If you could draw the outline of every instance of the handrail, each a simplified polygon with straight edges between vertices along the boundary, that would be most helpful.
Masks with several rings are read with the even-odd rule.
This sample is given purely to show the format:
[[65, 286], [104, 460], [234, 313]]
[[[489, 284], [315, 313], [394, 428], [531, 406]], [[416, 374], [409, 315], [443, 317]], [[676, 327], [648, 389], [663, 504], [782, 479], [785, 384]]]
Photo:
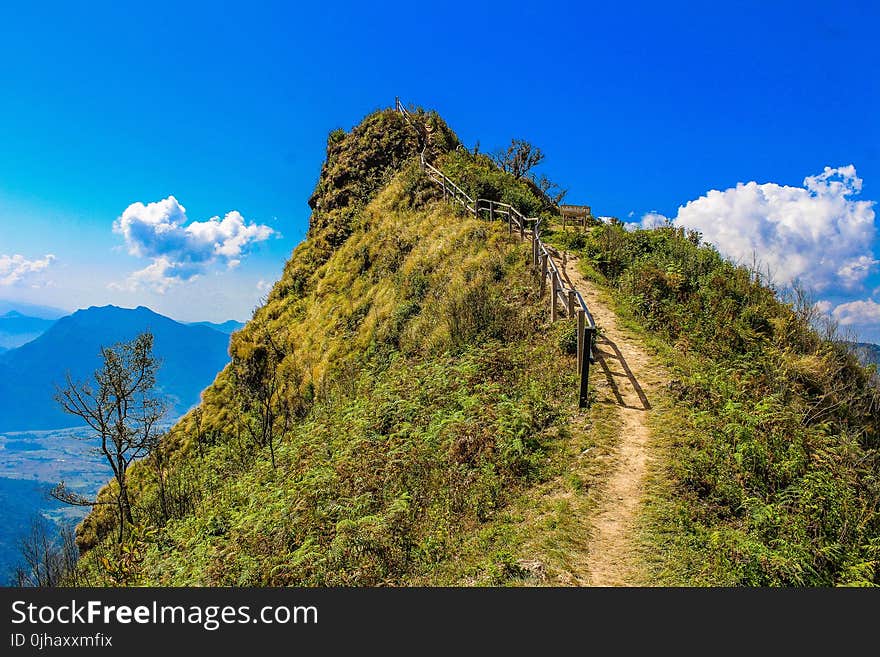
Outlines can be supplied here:
[[462, 195], [468, 202], [472, 204], [474, 203], [474, 199], [465, 192], [441, 171], [426, 161], [422, 155], [421, 163], [428, 171], [435, 174], [443, 179], [443, 182]]
[[401, 113], [405, 118], [409, 119], [411, 115], [409, 111], [405, 107], [398, 96], [395, 99], [395, 110]]
[[575, 289], [575, 293], [578, 300], [579, 304], [585, 313], [589, 324], [588, 325], [591, 329], [596, 330], [597, 326], [594, 319], [587, 306], [580, 292]]
[[[589, 310], [587, 305], [579, 291], [573, 288], [568, 288], [563, 285], [561, 291], [567, 293], [572, 290], [576, 295], [578, 304], [585, 313], [588, 321], [588, 328], [596, 329], [596, 324]], [[550, 253], [545, 244], [541, 241], [540, 246], [540, 255], [548, 257], [548, 269], [553, 273], [559, 276], [559, 271]]]
[[[577, 315], [577, 368], [579, 376], [579, 407], [589, 406], [588, 388], [590, 364], [594, 362], [593, 350], [598, 328], [580, 292], [573, 287], [567, 287], [552, 256], [540, 236], [541, 218], [527, 218], [513, 205], [489, 199], [475, 199], [470, 196], [445, 174], [425, 160], [424, 149], [420, 155], [420, 164], [431, 179], [443, 187], [444, 199], [449, 191], [453, 199], [459, 203], [477, 219], [482, 211], [488, 211], [490, 220], [494, 219], [496, 214], [507, 217], [509, 234], [517, 227], [521, 239], [525, 239], [526, 232], [530, 233], [532, 245], [532, 266], [541, 270], [541, 288], [542, 294], [548, 277], [550, 281], [550, 299], [551, 323], [557, 319], [557, 302], [561, 294], [567, 316]], [[412, 125], [411, 115], [397, 96], [394, 107]], [[526, 224], [531, 221], [535, 223], [531, 229], [527, 229]]]

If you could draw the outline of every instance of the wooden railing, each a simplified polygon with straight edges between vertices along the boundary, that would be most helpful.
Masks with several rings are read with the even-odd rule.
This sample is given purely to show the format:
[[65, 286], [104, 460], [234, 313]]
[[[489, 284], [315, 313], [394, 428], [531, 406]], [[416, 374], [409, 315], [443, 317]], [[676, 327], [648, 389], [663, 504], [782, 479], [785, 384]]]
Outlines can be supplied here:
[[444, 196], [444, 199], [450, 198], [459, 203], [470, 213], [476, 213], [474, 203], [474, 199], [470, 196], [438, 169], [427, 162], [423, 154], [421, 156], [421, 164], [430, 179], [442, 187]]
[[411, 114], [409, 112], [401, 101], [399, 97], [395, 97], [395, 110], [402, 114], [405, 118], [410, 119]]
[[[461, 205], [476, 218], [487, 218], [491, 221], [502, 219], [508, 223], [508, 235], [516, 233], [523, 241], [528, 237], [531, 242], [530, 265], [541, 274], [541, 295], [549, 283], [551, 323], [557, 321], [560, 307], [566, 316], [577, 320], [577, 367], [579, 378], [578, 400], [581, 408], [589, 405], [588, 387], [590, 366], [594, 362], [594, 351], [597, 328], [595, 321], [579, 291], [567, 285], [545, 243], [541, 240], [540, 219], [526, 217], [512, 205], [488, 199], [474, 199], [440, 170], [427, 162], [423, 149], [420, 159], [421, 166], [431, 180], [443, 188], [444, 199], [450, 199]], [[397, 97], [394, 108], [412, 124], [411, 115]]]

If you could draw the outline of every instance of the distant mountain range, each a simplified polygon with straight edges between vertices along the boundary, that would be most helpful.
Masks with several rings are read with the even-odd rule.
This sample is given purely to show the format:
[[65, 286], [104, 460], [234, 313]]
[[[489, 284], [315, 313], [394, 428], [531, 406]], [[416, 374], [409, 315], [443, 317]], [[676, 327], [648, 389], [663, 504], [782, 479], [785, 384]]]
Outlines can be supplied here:
[[[69, 314], [68, 312], [52, 307], [9, 301], [0, 299], [0, 352], [18, 347], [37, 337], [47, 330], [56, 320]], [[222, 333], [230, 334], [244, 327], [245, 323], [233, 320], [228, 320], [220, 323], [206, 321], [190, 322], [181, 322], [188, 325], [209, 327]]]
[[197, 326], [205, 326], [226, 334], [230, 334], [244, 327], [244, 323], [233, 320], [229, 320], [222, 323], [214, 323], [205, 321], [190, 323], [190, 325]]
[[14, 301], [0, 299], [0, 315], [14, 311], [26, 316], [42, 319], [56, 320], [70, 313], [57, 308]]
[[25, 315], [15, 310], [11, 310], [0, 316], [0, 347], [7, 349], [12, 349], [20, 346], [34, 339], [43, 333], [53, 324], [55, 320], [35, 317]]
[[124, 309], [113, 306], [103, 306], [78, 311], [53, 323], [46, 332], [27, 344], [0, 354], [0, 431], [53, 429], [77, 425], [77, 419], [64, 413], [54, 400], [55, 386], [63, 384], [67, 370], [77, 380], [89, 379], [100, 363], [99, 348], [131, 339], [149, 329], [155, 336], [154, 352], [163, 362], [159, 371], [158, 386], [169, 399], [174, 414], [181, 414], [197, 402], [201, 391], [208, 386], [228, 361], [229, 334], [207, 326], [182, 324], [143, 307]]
[[880, 345], [869, 343], [851, 343], [853, 349], [859, 358], [866, 364], [874, 364], [880, 366]]

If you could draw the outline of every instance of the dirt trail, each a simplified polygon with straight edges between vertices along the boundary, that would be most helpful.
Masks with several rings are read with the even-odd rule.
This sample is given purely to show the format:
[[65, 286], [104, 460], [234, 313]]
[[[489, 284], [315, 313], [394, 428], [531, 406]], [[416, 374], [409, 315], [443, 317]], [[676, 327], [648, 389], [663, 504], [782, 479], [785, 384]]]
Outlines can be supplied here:
[[648, 469], [650, 432], [647, 422], [651, 407], [652, 391], [663, 381], [663, 374], [652, 364], [650, 356], [617, 324], [615, 312], [600, 300], [596, 287], [585, 279], [577, 269], [578, 257], [568, 255], [555, 260], [566, 281], [581, 293], [603, 333], [596, 341], [596, 363], [591, 370], [591, 387], [598, 393], [595, 403], [616, 405], [621, 421], [620, 441], [616, 451], [611, 455], [610, 472], [602, 494], [602, 500], [593, 520], [593, 535], [587, 560], [588, 580], [591, 586], [623, 586], [640, 584], [633, 557], [635, 553], [634, 522], [644, 491], [644, 480]]

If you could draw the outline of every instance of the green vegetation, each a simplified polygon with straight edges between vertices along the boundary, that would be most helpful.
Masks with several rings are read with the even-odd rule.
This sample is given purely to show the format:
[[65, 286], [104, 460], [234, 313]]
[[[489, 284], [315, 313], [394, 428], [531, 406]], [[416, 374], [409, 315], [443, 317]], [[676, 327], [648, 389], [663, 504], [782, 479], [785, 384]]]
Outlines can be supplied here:
[[462, 188], [471, 197], [503, 202], [514, 206], [528, 217], [546, 214], [552, 209], [554, 203], [528, 178], [519, 178], [498, 168], [491, 157], [483, 154], [472, 154], [459, 150], [446, 154], [442, 159], [439, 168]]
[[[506, 171], [484, 154], [467, 152], [437, 114], [415, 110], [410, 120], [393, 111], [377, 111], [352, 130], [331, 132], [322, 173], [309, 203], [313, 210], [308, 239], [297, 247], [264, 306], [231, 338], [232, 361], [202, 395], [202, 402], [163, 437], [160, 446], [128, 470], [126, 482], [133, 523], [122, 529], [110, 505], [98, 505], [76, 531], [83, 555], [70, 579], [80, 584], [145, 585], [392, 585], [576, 583], [586, 581], [591, 521], [620, 436], [621, 418], [613, 403], [597, 403], [587, 412], [576, 411], [573, 325], [569, 320], [552, 327], [528, 260], [528, 246], [508, 237], [505, 225], [476, 219], [447, 201], [418, 165], [422, 152], [473, 196], [512, 203], [529, 216], [553, 216], [553, 200], [527, 170]], [[810, 303], [801, 296], [786, 304], [753, 272], [726, 262], [696, 234], [668, 228], [629, 232], [617, 223], [548, 234], [550, 240], [580, 254], [584, 273], [614, 296], [621, 318], [653, 346], [673, 376], [653, 411], [656, 460], [641, 521], [647, 581], [665, 584], [814, 585], [878, 583], [880, 400], [875, 369], [865, 369], [844, 345], [814, 330]], [[113, 482], [99, 494], [99, 501], [119, 499]], [[608, 383], [595, 376], [598, 393]]]
[[584, 233], [555, 234], [556, 243], [580, 246], [584, 273], [613, 291], [621, 315], [629, 319], [658, 350], [675, 378], [668, 385], [665, 411], [656, 415], [655, 433], [666, 456], [655, 474], [643, 529], [655, 582], [667, 584], [749, 585], [790, 585], [877, 584], [880, 580], [880, 484], [877, 479], [880, 438], [880, 396], [875, 369], [864, 369], [846, 346], [814, 328], [816, 318], [810, 301], [801, 293], [785, 304], [757, 273], [725, 261], [695, 233], [669, 227], [628, 232], [619, 224], [597, 226]]
[[[331, 133], [327, 159], [311, 202], [314, 211], [308, 239], [297, 248], [266, 303], [231, 341], [232, 362], [204, 394], [201, 406], [181, 420], [150, 458], [132, 466], [127, 479], [136, 524], [119, 544], [113, 515], [98, 506], [79, 528], [78, 539], [85, 552], [79, 566], [79, 581], [114, 584], [295, 585], [362, 585], [414, 583], [514, 583], [528, 578], [528, 569], [517, 564], [524, 542], [535, 534], [523, 512], [534, 507], [534, 491], [566, 481], [584, 484], [568, 472], [572, 445], [586, 446], [590, 439], [566, 427], [574, 408], [574, 358], [557, 348], [537, 280], [526, 265], [529, 247], [507, 236], [506, 226], [476, 219], [442, 200], [442, 193], [420, 170], [418, 153], [429, 150], [440, 167], [469, 173], [482, 193], [539, 208], [541, 202], [528, 185], [499, 170], [486, 158], [457, 149], [458, 140], [433, 113], [416, 112], [414, 127], [397, 114], [386, 110], [368, 117], [350, 133]], [[116, 486], [110, 484], [100, 496], [113, 498]]]

